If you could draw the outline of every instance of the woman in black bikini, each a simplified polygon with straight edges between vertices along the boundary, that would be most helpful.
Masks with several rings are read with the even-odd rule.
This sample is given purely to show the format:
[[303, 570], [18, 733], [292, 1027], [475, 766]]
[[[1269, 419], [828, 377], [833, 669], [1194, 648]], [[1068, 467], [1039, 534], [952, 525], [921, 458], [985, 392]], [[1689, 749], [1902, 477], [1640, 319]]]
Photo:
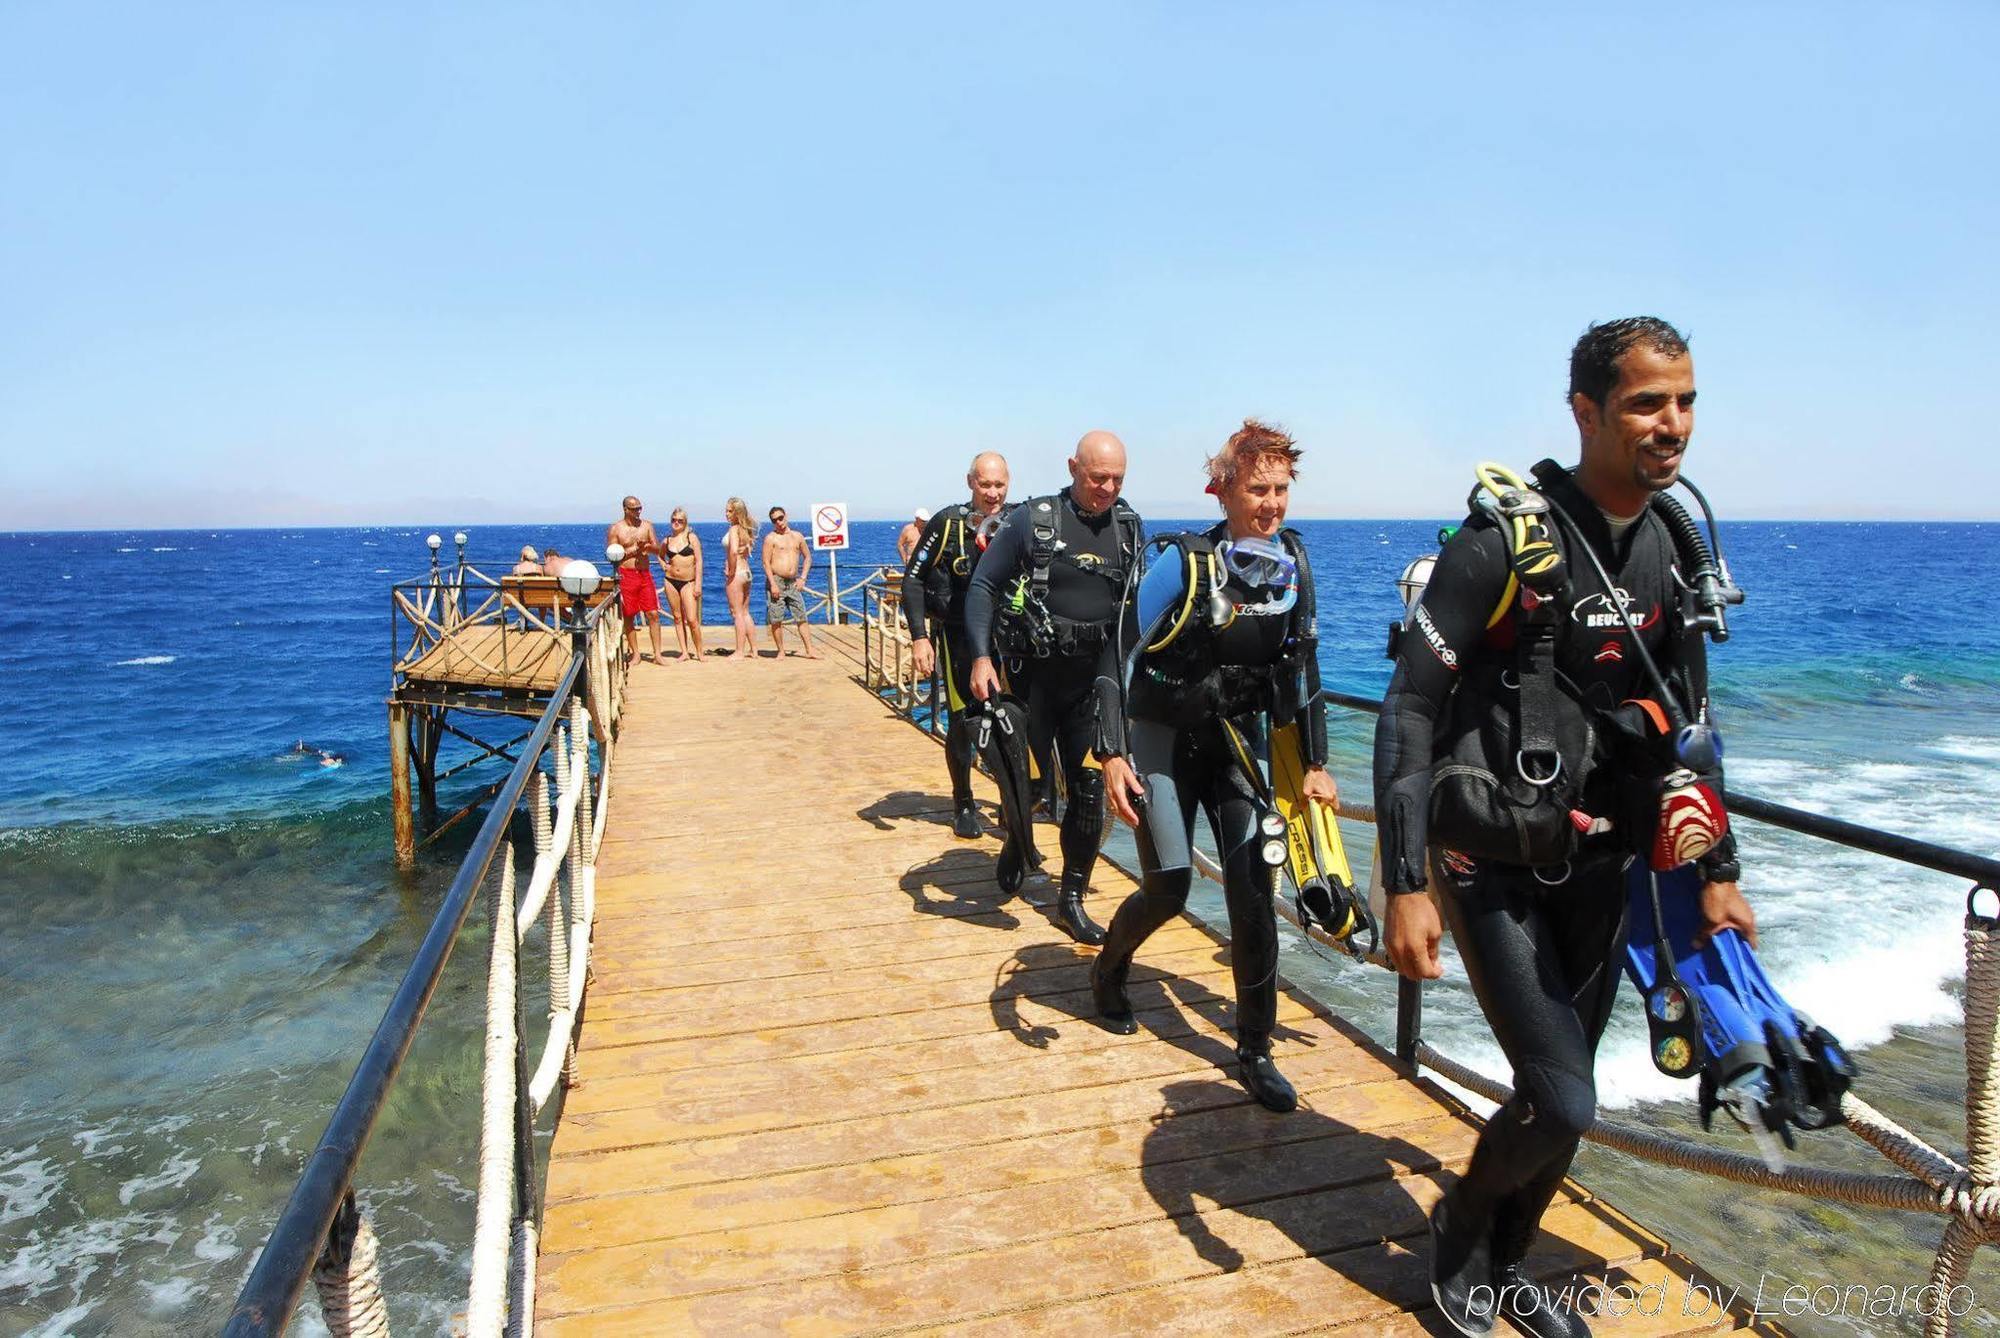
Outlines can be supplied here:
[[700, 606], [703, 562], [701, 541], [690, 529], [686, 509], [677, 507], [670, 516], [671, 530], [660, 549], [664, 565], [666, 606], [674, 621], [682, 659], [701, 663], [703, 654]]

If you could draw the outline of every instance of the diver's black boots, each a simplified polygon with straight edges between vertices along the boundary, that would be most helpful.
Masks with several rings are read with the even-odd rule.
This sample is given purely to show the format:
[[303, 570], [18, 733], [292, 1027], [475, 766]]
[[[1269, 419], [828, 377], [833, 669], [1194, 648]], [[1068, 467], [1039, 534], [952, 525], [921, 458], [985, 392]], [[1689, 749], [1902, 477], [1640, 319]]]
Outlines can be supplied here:
[[1106, 936], [1104, 929], [1090, 919], [1082, 904], [1086, 887], [1083, 878], [1074, 878], [1066, 873], [1063, 878], [1056, 906], [1056, 922], [1077, 942], [1092, 946], [1103, 944]]
[[955, 837], [962, 839], [974, 839], [982, 835], [982, 826], [977, 813], [975, 801], [970, 796], [954, 799], [954, 815], [952, 823], [952, 830]]
[[1125, 988], [1130, 959], [1114, 967], [1110, 965], [1110, 957], [1100, 952], [1093, 960], [1090, 975], [1093, 1002], [1101, 1027], [1117, 1035], [1131, 1035], [1137, 1032], [1138, 1026]]
[[1297, 1091], [1278, 1069], [1269, 1052], [1269, 1043], [1267, 1038], [1260, 1042], [1246, 1040], [1240, 1042], [1236, 1052], [1244, 1087], [1260, 1105], [1276, 1113], [1290, 1113], [1298, 1107]]
[[1498, 1313], [1506, 1318], [1519, 1331], [1534, 1338], [1590, 1338], [1591, 1331], [1587, 1323], [1576, 1311], [1561, 1304], [1558, 1290], [1541, 1285], [1527, 1274], [1519, 1262], [1497, 1266], [1494, 1275]]
[[1434, 1206], [1429, 1219], [1431, 1250], [1429, 1269], [1432, 1296], [1445, 1320], [1468, 1338], [1484, 1338], [1493, 1331], [1495, 1314], [1495, 1292], [1488, 1223], [1484, 1221], [1462, 1221], [1463, 1209], [1455, 1186]]
[[[1498, 1313], [1530, 1338], [1589, 1338], [1591, 1330], [1582, 1316], [1559, 1302], [1560, 1290], [1544, 1286], [1527, 1273], [1521, 1264], [1538, 1230], [1537, 1220], [1528, 1220], [1516, 1201], [1504, 1199], [1495, 1221], [1490, 1244]], [[1545, 1204], [1545, 1196], [1538, 1196], [1536, 1202]]]
[[1005, 842], [996, 860], [995, 870], [997, 883], [1001, 891], [1010, 896], [1019, 892], [1024, 882], [1027, 870], [1026, 862], [1011, 835]]

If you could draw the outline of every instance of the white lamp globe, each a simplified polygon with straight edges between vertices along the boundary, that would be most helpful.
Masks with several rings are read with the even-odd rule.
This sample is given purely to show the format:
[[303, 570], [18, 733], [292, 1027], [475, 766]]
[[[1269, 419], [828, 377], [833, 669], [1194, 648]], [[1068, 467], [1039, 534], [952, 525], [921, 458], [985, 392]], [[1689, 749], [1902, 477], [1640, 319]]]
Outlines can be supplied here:
[[427, 546], [431, 551], [435, 552], [440, 549], [443, 541], [440, 535], [433, 533], [426, 538], [425, 542]]
[[602, 578], [594, 564], [582, 559], [576, 559], [567, 563], [559, 573], [558, 580], [562, 589], [573, 597], [587, 599], [599, 588]]
[[614, 565], [622, 562], [626, 554], [625, 546], [615, 542], [608, 545], [605, 551], [606, 559]]

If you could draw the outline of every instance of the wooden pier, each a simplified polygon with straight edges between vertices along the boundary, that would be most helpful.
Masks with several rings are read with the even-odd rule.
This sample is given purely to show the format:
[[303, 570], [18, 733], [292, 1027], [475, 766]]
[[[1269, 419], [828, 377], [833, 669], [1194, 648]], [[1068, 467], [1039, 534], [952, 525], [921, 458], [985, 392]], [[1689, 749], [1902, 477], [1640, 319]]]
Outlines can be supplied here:
[[[613, 769], [613, 807], [598, 864], [594, 963], [578, 1065], [549, 1158], [536, 1325], [560, 1333], [846, 1333], [946, 1329], [968, 1333], [1290, 1333], [1345, 1328], [1357, 1334], [1445, 1332], [1426, 1287], [1424, 1212], [1470, 1152], [1477, 1124], [1439, 1087], [1407, 1078], [1392, 1056], [1295, 989], [1282, 993], [1277, 1057], [1303, 1095], [1301, 1110], [1279, 1117], [1252, 1104], [1233, 1077], [1227, 945], [1191, 920], [1169, 925], [1144, 948], [1131, 987], [1142, 1030], [1119, 1038], [1091, 1023], [1088, 957], [1049, 922], [1050, 884], [1004, 899], [992, 883], [997, 839], [954, 840], [939, 749], [858, 686], [859, 632], [815, 628], [825, 659], [632, 666]], [[1593, 1322], [1598, 1334], [1713, 1332], [1745, 1325], [1687, 1288], [1710, 1279], [1629, 1218], [1569, 1184], [1530, 1263], [1540, 1275], [1619, 1283], [1642, 1304]], [[1090, 906], [1103, 921], [1131, 883], [1101, 865]]]
[[[392, 817], [397, 862], [410, 867], [418, 848], [419, 808], [429, 841], [477, 810], [498, 786], [498, 781], [448, 816], [440, 816], [437, 803], [438, 781], [489, 759], [515, 761], [513, 747], [527, 738], [528, 725], [514, 739], [497, 742], [453, 725], [451, 712], [538, 720], [569, 667], [581, 614], [615, 597], [615, 581], [607, 578], [587, 601], [573, 601], [563, 594], [552, 576], [490, 578], [462, 560], [448, 575], [434, 565], [430, 578], [398, 583], [391, 591], [392, 688], [388, 699]], [[608, 657], [614, 654], [619, 633], [613, 618], [592, 633], [596, 654], [588, 689], [593, 699], [608, 681]], [[459, 764], [440, 771], [440, 751], [448, 736], [476, 751]]]

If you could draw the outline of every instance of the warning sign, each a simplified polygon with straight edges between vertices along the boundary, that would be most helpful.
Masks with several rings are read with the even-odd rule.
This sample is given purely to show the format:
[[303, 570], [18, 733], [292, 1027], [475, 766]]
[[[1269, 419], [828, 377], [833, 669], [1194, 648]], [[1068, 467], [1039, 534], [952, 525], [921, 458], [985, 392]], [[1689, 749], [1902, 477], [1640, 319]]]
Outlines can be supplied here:
[[811, 507], [813, 547], [815, 551], [832, 550], [845, 550], [849, 545], [848, 515], [845, 502], [816, 503]]

